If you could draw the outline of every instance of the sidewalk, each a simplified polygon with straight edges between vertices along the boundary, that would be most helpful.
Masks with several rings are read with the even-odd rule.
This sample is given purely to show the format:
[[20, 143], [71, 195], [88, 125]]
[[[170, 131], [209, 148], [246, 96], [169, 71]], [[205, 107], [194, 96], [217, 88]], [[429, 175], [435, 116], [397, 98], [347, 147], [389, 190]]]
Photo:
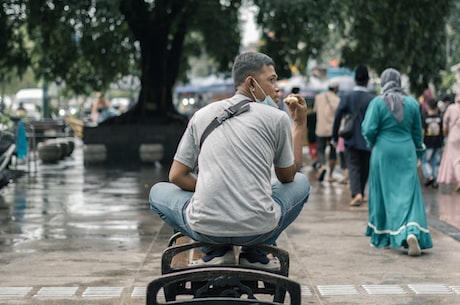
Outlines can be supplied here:
[[[145, 287], [151, 280], [160, 275], [160, 256], [172, 231], [155, 215], [149, 211], [148, 193], [153, 182], [167, 179], [167, 170], [150, 166], [123, 170], [98, 167], [85, 168], [83, 164], [82, 147], [78, 146], [71, 158], [54, 165], [39, 165], [39, 171], [34, 175], [26, 175], [1, 191], [0, 204], [0, 304], [136, 304], [145, 304]], [[420, 257], [408, 257], [403, 250], [386, 250], [371, 248], [364, 234], [367, 221], [367, 207], [349, 208], [349, 187], [334, 183], [318, 183], [313, 177], [308, 166], [303, 171], [311, 177], [312, 191], [309, 201], [298, 219], [279, 239], [278, 246], [289, 251], [291, 260], [290, 277], [302, 284], [303, 304], [460, 304], [460, 256], [459, 227], [455, 225], [459, 214], [460, 196], [429, 190], [426, 197], [434, 246]]]

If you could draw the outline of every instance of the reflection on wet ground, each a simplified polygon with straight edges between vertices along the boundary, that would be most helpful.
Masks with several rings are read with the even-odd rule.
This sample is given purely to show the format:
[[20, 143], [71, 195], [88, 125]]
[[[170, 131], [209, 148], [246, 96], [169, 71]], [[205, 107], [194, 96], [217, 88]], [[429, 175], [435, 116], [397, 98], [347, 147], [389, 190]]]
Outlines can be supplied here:
[[[172, 232], [160, 219], [149, 210], [148, 195], [152, 183], [167, 179], [167, 170], [151, 166], [136, 168], [84, 167], [81, 147], [76, 149], [72, 158], [53, 165], [40, 165], [39, 171], [33, 175], [26, 175], [0, 191], [0, 303], [5, 305], [6, 295], [12, 289], [23, 289], [8, 304], [132, 305], [145, 304], [145, 288], [150, 281], [160, 274], [161, 255]], [[437, 190], [424, 188], [427, 213], [430, 217], [429, 224], [437, 229], [432, 232], [436, 246], [417, 259], [408, 258], [403, 252], [370, 248], [364, 233], [367, 216], [367, 203], [358, 208], [349, 208], [350, 193], [347, 185], [316, 181], [309, 165], [301, 170], [310, 177], [312, 186], [310, 199], [296, 222], [280, 237], [279, 245], [290, 253], [291, 260], [290, 277], [302, 284], [304, 304], [344, 304], [343, 299], [347, 298], [346, 304], [455, 304], [460, 296], [458, 255], [460, 244], [448, 236], [460, 240], [459, 202], [460, 194], [451, 194], [447, 188]], [[384, 286], [390, 283], [398, 286], [402, 294], [395, 297], [373, 295], [362, 289], [366, 283]], [[408, 284], [434, 283], [443, 289], [425, 297], [410, 289]], [[353, 290], [353, 296], [340, 290], [335, 297], [321, 293], [320, 287], [336, 287], [340, 289], [346, 286]], [[111, 290], [110, 295], [90, 297], [94, 289]]]
[[[60, 245], [64, 248], [73, 247], [78, 248], [105, 247], [109, 250], [140, 246], [139, 241], [147, 234], [142, 228], [151, 228], [151, 216], [148, 206], [148, 193], [151, 186], [155, 181], [166, 180], [168, 171], [152, 165], [135, 168], [115, 169], [104, 167], [84, 167], [83, 162], [82, 150], [76, 149], [71, 159], [52, 165], [41, 165], [40, 170], [34, 175], [25, 175], [4, 189], [0, 198], [0, 216], [1, 226], [0, 251], [33, 252], [36, 245], [33, 241], [52, 239], [54, 251], [59, 247], [59, 240], [65, 241]], [[460, 194], [452, 193], [446, 185], [437, 190], [424, 187], [425, 201], [428, 215], [434, 224], [441, 230], [449, 230], [448, 234], [459, 237], [460, 221]], [[348, 186], [335, 183], [317, 183], [309, 166], [302, 170], [308, 173], [314, 186], [311, 196], [315, 196], [315, 192], [320, 192], [324, 200], [323, 207], [331, 210], [347, 208], [347, 204], [336, 204], [348, 202], [349, 198]], [[78, 242], [68, 243], [69, 238]]]
[[[153, 182], [165, 179], [165, 171], [152, 166], [129, 169], [113, 169], [101, 167], [84, 168], [82, 160], [82, 150], [76, 150], [72, 158], [53, 165], [41, 165], [40, 170], [34, 176], [26, 175], [3, 189], [0, 198], [0, 216], [1, 226], [0, 251], [35, 252], [38, 240], [53, 240], [53, 250], [72, 247], [76, 249], [96, 247], [106, 247], [109, 252], [115, 248], [134, 247], [144, 234], [143, 229], [145, 222], [151, 222], [148, 205], [148, 192]], [[140, 214], [133, 217], [127, 213]], [[81, 241], [72, 244], [69, 240]], [[60, 245], [59, 240], [63, 241]]]

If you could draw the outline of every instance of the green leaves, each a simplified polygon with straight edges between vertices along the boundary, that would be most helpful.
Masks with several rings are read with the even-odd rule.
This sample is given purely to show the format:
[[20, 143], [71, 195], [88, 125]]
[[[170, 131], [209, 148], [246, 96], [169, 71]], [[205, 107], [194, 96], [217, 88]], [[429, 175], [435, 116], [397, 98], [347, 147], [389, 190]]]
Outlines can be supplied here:
[[342, 34], [346, 41], [342, 51], [343, 61], [347, 66], [352, 68], [358, 64], [363, 63], [368, 65], [380, 74], [386, 67], [393, 67], [409, 75], [412, 93], [419, 94], [428, 87], [429, 82], [439, 84], [439, 71], [446, 67], [445, 48], [445, 27], [450, 10], [451, 0], [440, 0], [435, 3], [425, 0], [401, 1], [396, 0], [388, 1], [368, 1], [352, 0], [346, 9], [347, 13], [342, 16], [347, 28]]
[[16, 74], [23, 75], [30, 63], [30, 59], [27, 55], [26, 46], [27, 37], [24, 24], [25, 24], [23, 9], [24, 7], [22, 1], [1, 1], [0, 20], [0, 81], [5, 81]]
[[[304, 0], [253, 0], [260, 10], [256, 20], [263, 30], [263, 45], [261, 50], [273, 57], [277, 65], [277, 70], [281, 77], [289, 77], [293, 66], [303, 73], [308, 59], [316, 59], [320, 61], [328, 56], [336, 56], [343, 66], [353, 69], [359, 64], [365, 64], [379, 73], [391, 66], [396, 68], [409, 75], [413, 93], [420, 93], [427, 87], [429, 82], [439, 83], [439, 71], [446, 68], [446, 24], [450, 14], [458, 15], [458, 9], [453, 9], [452, 4], [460, 2], [453, 0], [440, 0], [435, 3], [427, 0], [400, 1], [334, 0], [326, 1]], [[450, 45], [451, 59], [460, 57], [460, 53], [455, 57], [454, 48]], [[458, 23], [459, 18], [452, 18], [451, 24]], [[455, 34], [448, 39], [454, 43]], [[460, 42], [458, 38], [456, 45]]]
[[105, 91], [110, 83], [118, 77], [128, 74], [135, 63], [136, 51], [131, 34], [118, 8], [117, 1], [74, 1], [70, 2], [62, 1], [33, 0], [27, 3], [27, 24], [31, 39], [34, 43], [32, 54], [35, 74], [46, 81], [61, 80], [77, 94], [87, 94], [95, 90], [100, 91]]
[[[214, 60], [219, 71], [229, 71], [233, 60], [239, 51], [240, 35], [238, 11], [242, 5], [242, 0], [71, 0], [2, 0], [0, 10], [0, 77], [4, 79], [15, 73], [22, 74], [30, 64], [36, 75], [46, 81], [58, 81], [64, 83], [77, 94], [84, 94], [95, 90], [104, 91], [114, 80], [128, 74], [142, 75], [145, 99], [171, 103], [171, 94], [166, 94], [178, 79], [184, 79], [188, 66], [188, 57], [205, 54]], [[270, 55], [276, 62], [278, 75], [282, 78], [291, 76], [292, 68], [304, 73], [309, 59], [339, 59], [342, 65], [353, 69], [358, 64], [363, 63], [379, 73], [391, 65], [409, 75], [413, 92], [420, 93], [430, 82], [439, 83], [439, 70], [460, 61], [460, 39], [456, 31], [459, 27], [459, 0], [440, 0], [435, 3], [427, 0], [400, 1], [334, 0], [251, 0], [258, 7], [257, 22], [262, 30], [262, 43], [259, 50]], [[155, 109], [166, 109], [171, 107], [164, 106]]]
[[262, 27], [264, 44], [260, 50], [272, 56], [277, 65], [277, 71], [280, 77], [289, 77], [291, 74], [291, 68], [294, 67], [303, 72], [309, 59], [318, 57], [324, 45], [329, 39], [329, 27], [331, 20], [337, 19], [337, 12], [333, 3], [340, 1], [291, 0], [285, 0], [281, 1], [273, 0], [255, 0], [254, 2], [260, 9], [257, 18], [257, 23]]

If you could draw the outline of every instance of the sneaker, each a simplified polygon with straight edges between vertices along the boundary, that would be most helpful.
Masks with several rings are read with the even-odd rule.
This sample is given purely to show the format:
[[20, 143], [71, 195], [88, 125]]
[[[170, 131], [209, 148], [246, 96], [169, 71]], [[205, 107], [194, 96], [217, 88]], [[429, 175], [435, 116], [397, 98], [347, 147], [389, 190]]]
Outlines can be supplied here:
[[268, 257], [267, 254], [263, 253], [259, 251], [252, 251], [248, 253], [242, 252], [239, 257], [239, 265], [244, 267], [255, 268], [263, 269], [273, 271], [280, 271], [280, 263], [278, 257]]
[[233, 265], [236, 263], [234, 254], [233, 249], [224, 248], [226, 252], [220, 251], [218, 251], [223, 249], [217, 249], [205, 255], [203, 258], [190, 262], [189, 266], [197, 267], [198, 266], [203, 266], [226, 265]]
[[421, 250], [417, 239], [415, 235], [411, 234], [409, 234], [407, 238], [408, 248], [408, 255], [411, 256], [420, 256], [421, 254]]

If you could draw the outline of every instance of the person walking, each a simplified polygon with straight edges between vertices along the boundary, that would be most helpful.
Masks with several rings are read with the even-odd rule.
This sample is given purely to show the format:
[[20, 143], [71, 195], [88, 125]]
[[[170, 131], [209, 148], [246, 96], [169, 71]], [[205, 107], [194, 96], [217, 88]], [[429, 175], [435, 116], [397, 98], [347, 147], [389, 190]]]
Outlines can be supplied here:
[[361, 132], [361, 125], [368, 105], [375, 95], [369, 92], [367, 88], [369, 80], [369, 75], [367, 67], [363, 65], [359, 65], [355, 70], [355, 79], [356, 85], [353, 90], [344, 95], [341, 99], [335, 115], [332, 134], [332, 138], [335, 145], [338, 141], [338, 134], [342, 119], [347, 114], [356, 114], [354, 122], [354, 129], [352, 137], [345, 140], [345, 155], [347, 159], [348, 178], [352, 199], [349, 204], [351, 206], [361, 206], [365, 195], [365, 188], [368, 180], [369, 170], [370, 148], [368, 148]]
[[427, 187], [431, 185], [434, 188], [438, 188], [437, 177], [442, 153], [443, 139], [443, 132], [442, 117], [438, 109], [436, 100], [432, 98], [427, 100], [427, 106], [426, 111], [422, 118], [423, 140], [426, 147], [426, 150], [422, 157], [421, 162], [422, 172], [425, 179], [425, 186]]
[[[273, 60], [264, 53], [247, 52], [236, 57], [232, 71], [236, 92], [233, 97], [212, 103], [197, 111], [190, 120], [177, 149], [169, 174], [169, 182], [156, 183], [151, 189], [149, 197], [151, 210], [156, 213], [175, 230], [195, 240], [213, 244], [224, 244], [228, 247], [207, 247], [201, 264], [235, 263], [231, 244], [243, 245], [239, 264], [271, 269], [278, 267], [265, 253], [258, 252], [250, 246], [260, 244], [274, 244], [284, 229], [297, 218], [309, 196], [310, 187], [307, 177], [298, 171], [302, 165], [303, 159], [302, 148], [305, 135], [306, 117], [306, 102], [299, 94], [290, 95], [285, 101], [288, 106], [293, 123], [287, 113], [278, 109], [279, 89]], [[209, 133], [209, 125], [230, 112], [240, 114], [225, 120]], [[245, 102], [244, 110], [234, 110], [241, 102]], [[272, 167], [276, 175], [272, 184]]]
[[335, 181], [333, 174], [337, 158], [336, 149], [330, 142], [332, 134], [332, 129], [334, 121], [335, 113], [340, 101], [339, 97], [337, 95], [339, 88], [338, 82], [334, 80], [330, 80], [327, 91], [319, 94], [315, 97], [314, 107], [314, 111], [316, 114], [316, 126], [315, 131], [316, 135], [319, 171], [317, 177], [319, 181], [323, 181], [327, 170], [326, 163], [326, 148], [329, 144], [330, 149], [329, 154], [329, 168], [328, 181], [331, 182]]
[[108, 119], [112, 117], [119, 116], [120, 112], [111, 106], [111, 104], [107, 98], [103, 96], [99, 96], [94, 104], [92, 108], [91, 117], [93, 121], [94, 122], [92, 123], [99, 124]]
[[346, 161], [346, 156], [344, 139], [343, 137], [339, 137], [336, 149], [338, 153], [340, 161], [340, 167], [342, 171], [342, 180], [339, 182], [342, 184], [348, 184], [348, 171]]
[[456, 183], [455, 191], [460, 193], [460, 93], [457, 93], [455, 97], [455, 102], [449, 105], [446, 110], [443, 117], [443, 128], [444, 136], [447, 137], [442, 157], [438, 175], [438, 183], [449, 184]]
[[310, 104], [308, 98], [306, 99], [307, 107], [307, 120], [306, 124], [307, 138], [309, 154], [310, 159], [313, 170], [317, 171], [319, 167], [317, 148], [316, 127], [316, 114], [313, 109], [314, 105], [314, 98], [310, 98]]
[[370, 244], [378, 248], [394, 248], [407, 247], [409, 256], [420, 256], [422, 249], [432, 248], [432, 242], [430, 232], [428, 228], [422, 191], [418, 175], [417, 164], [418, 158], [424, 151], [421, 123], [420, 106], [417, 100], [405, 94], [401, 86], [400, 72], [395, 69], [387, 68], [381, 75], [382, 94], [371, 101], [362, 124], [362, 133], [369, 147], [373, 147], [370, 162], [369, 211], [369, 218], [365, 236], [370, 236]]

